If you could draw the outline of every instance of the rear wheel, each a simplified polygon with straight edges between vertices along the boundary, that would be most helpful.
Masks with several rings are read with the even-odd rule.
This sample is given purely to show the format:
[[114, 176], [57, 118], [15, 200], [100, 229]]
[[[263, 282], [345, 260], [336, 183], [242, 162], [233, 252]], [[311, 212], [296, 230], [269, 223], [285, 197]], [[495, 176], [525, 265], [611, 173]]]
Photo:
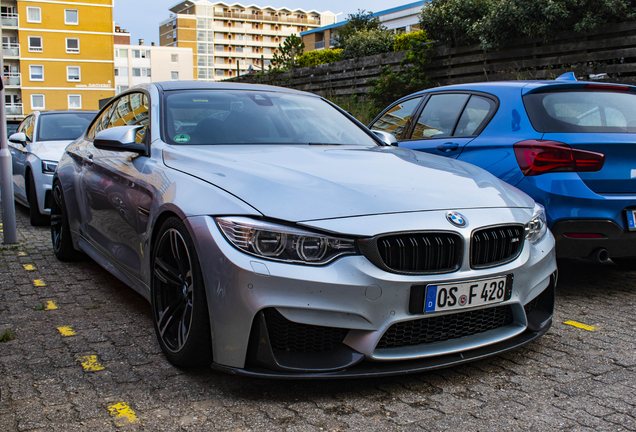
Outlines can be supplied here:
[[170, 362], [180, 367], [209, 365], [212, 360], [211, 335], [207, 303], [202, 275], [197, 255], [187, 229], [181, 220], [172, 216], [166, 220], [161, 227], [152, 254], [152, 307], [156, 334], [161, 348]]
[[32, 226], [39, 226], [48, 225], [50, 221], [49, 217], [40, 213], [38, 205], [37, 195], [36, 190], [35, 181], [32, 174], [29, 177], [29, 192], [28, 196], [30, 217], [30, 222]]
[[74, 261], [81, 255], [78, 251], [74, 249], [70, 232], [70, 227], [63, 193], [61, 185], [59, 181], [55, 181], [52, 192], [51, 217], [51, 236], [54, 253], [59, 260], [64, 261]]

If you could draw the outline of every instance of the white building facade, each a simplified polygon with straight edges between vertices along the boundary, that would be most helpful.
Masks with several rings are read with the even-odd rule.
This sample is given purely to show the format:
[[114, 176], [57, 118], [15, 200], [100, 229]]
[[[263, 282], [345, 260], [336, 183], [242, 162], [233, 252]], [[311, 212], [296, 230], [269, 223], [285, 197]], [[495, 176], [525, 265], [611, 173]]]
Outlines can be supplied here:
[[235, 3], [213, 2], [207, 0], [181, 1], [171, 8], [172, 16], [160, 24], [160, 46], [191, 47], [194, 53], [195, 80], [214, 81], [245, 73], [250, 69], [256, 70], [267, 69], [280, 44], [292, 34], [299, 36], [301, 32], [324, 25], [335, 23], [336, 15], [331, 12], [306, 11], [299, 9], [265, 7]]
[[115, 84], [117, 94], [135, 85], [160, 81], [193, 80], [193, 53], [191, 48], [165, 47], [138, 45], [121, 45], [115, 44]]

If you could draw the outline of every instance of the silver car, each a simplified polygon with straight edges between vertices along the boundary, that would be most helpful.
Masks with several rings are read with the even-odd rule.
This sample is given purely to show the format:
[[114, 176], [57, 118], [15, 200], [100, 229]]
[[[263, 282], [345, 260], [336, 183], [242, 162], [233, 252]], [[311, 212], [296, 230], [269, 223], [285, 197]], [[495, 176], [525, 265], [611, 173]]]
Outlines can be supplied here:
[[471, 361], [517, 347], [544, 334], [551, 325], [557, 272], [553, 237], [546, 228], [544, 210], [529, 197], [473, 165], [389, 145], [336, 106], [315, 95], [277, 87], [221, 83], [168, 82], [143, 85], [122, 93], [100, 112], [84, 135], [69, 145], [56, 170], [53, 187], [52, 242], [58, 259], [73, 260], [81, 250], [150, 301], [158, 341], [167, 358], [177, 366], [209, 365], [220, 371], [256, 376], [303, 378], [402, 374]]
[[31, 224], [35, 226], [49, 224], [50, 202], [53, 174], [66, 146], [72, 141], [81, 135], [97, 112], [59, 111], [51, 111], [45, 112], [35, 111], [27, 116], [18, 127], [17, 132], [9, 136], [9, 147], [12, 157], [14, 190], [15, 200], [21, 204], [29, 207]]

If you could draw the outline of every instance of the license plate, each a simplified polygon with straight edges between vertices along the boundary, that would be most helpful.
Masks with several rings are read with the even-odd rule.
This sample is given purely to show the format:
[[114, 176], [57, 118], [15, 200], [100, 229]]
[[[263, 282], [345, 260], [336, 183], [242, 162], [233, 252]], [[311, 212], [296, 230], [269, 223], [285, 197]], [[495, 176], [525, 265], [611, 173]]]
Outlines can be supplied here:
[[628, 231], [632, 231], [636, 230], [636, 210], [626, 210], [627, 219], [628, 225]]
[[505, 275], [498, 277], [464, 282], [432, 285], [427, 285], [424, 294], [424, 312], [435, 312], [474, 307], [483, 305], [499, 303], [510, 299], [512, 292], [512, 275]]

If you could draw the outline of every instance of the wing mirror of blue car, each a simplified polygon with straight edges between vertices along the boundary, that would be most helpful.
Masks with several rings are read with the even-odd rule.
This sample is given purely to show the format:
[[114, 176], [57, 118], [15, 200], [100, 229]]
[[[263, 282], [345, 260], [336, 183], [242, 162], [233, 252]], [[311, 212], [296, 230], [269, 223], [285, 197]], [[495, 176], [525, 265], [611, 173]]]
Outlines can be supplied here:
[[26, 144], [27, 138], [25, 134], [21, 132], [17, 132], [19, 133], [15, 133], [10, 136], [9, 136], [8, 140], [13, 143], [20, 144], [23, 146], [27, 145]]
[[143, 133], [144, 125], [136, 125], [134, 126], [121, 126], [105, 129], [98, 133], [94, 140], [93, 144], [96, 148], [104, 150], [113, 151], [132, 152], [140, 154], [146, 154], [146, 148], [145, 144], [136, 142], [136, 138], [138, 134]]
[[398, 143], [396, 137], [390, 133], [382, 131], [374, 130], [371, 131], [386, 145], [393, 146], [398, 146]]

